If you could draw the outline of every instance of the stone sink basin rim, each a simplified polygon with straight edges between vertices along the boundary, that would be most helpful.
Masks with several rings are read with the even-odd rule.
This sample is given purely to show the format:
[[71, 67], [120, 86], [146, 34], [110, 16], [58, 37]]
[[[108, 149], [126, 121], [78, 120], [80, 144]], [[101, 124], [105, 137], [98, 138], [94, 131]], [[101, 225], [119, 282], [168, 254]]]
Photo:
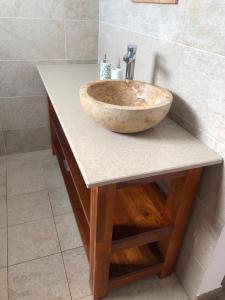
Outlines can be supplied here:
[[140, 81], [118, 80], [106, 80], [93, 82], [82, 85], [80, 89], [80, 98], [81, 104], [85, 112], [97, 122], [109, 130], [120, 133], [132, 133], [146, 130], [156, 125], [164, 119], [168, 113], [172, 104], [173, 98], [172, 94], [166, 89]]

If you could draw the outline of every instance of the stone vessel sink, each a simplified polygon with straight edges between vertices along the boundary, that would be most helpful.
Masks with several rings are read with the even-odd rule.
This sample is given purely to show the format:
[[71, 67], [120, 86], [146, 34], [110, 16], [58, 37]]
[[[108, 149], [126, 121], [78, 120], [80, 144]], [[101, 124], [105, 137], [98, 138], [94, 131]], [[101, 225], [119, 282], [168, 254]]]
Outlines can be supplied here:
[[106, 81], [99, 81], [83, 85], [80, 89], [80, 100], [84, 111], [98, 123], [112, 131], [120, 133], [132, 133], [146, 130], [154, 126], [163, 120], [169, 111], [173, 100], [172, 94], [163, 88], [139, 81], [115, 80], [108, 80]]

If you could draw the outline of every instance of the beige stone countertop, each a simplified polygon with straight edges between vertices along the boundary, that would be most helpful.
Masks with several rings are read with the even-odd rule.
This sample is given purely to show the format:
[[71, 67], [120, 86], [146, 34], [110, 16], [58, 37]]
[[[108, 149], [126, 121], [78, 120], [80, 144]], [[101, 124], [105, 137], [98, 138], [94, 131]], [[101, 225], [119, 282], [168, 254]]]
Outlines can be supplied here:
[[174, 122], [168, 118], [157, 126], [145, 132], [134, 134], [120, 134], [111, 132], [105, 129], [96, 123], [85, 114], [80, 105], [79, 93], [79, 89], [82, 84], [98, 79], [98, 68], [96, 64], [63, 64], [38, 64], [38, 69], [57, 115], [59, 119], [87, 186], [88, 187], [99, 186], [157, 175], [217, 164], [222, 163], [222, 158]]

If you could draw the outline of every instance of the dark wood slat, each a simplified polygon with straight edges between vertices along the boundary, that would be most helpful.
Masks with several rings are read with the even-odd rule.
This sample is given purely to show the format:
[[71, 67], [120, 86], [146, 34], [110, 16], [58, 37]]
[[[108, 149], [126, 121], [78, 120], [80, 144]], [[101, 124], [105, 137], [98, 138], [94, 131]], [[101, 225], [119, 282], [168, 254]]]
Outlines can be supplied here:
[[148, 177], [135, 180], [133, 180], [125, 182], [117, 183], [117, 189], [120, 189], [131, 186], [147, 184], [150, 183], [160, 181], [167, 179], [171, 179], [176, 178], [183, 177], [187, 175], [188, 171], [178, 171], [180, 172], [167, 173], [165, 174]]
[[157, 247], [156, 243], [141, 246], [129, 248], [118, 251], [112, 253], [110, 267], [110, 278], [115, 278], [144, 269], [147, 267], [151, 267], [163, 262], [163, 259]]
[[112, 250], [113, 252], [133, 247], [136, 247], [159, 241], [163, 239], [168, 238], [171, 234], [173, 226], [166, 226], [168, 227], [153, 230], [149, 232], [140, 233], [140, 234], [121, 239], [117, 240], [114, 240], [112, 246]]
[[163, 264], [161, 263], [154, 266], [143, 268], [145, 269], [138, 270], [131, 273], [114, 278], [109, 279], [109, 288], [114, 288], [123, 285], [127, 284], [133, 281], [139, 280], [145, 277], [154, 275], [159, 274], [160, 274]]

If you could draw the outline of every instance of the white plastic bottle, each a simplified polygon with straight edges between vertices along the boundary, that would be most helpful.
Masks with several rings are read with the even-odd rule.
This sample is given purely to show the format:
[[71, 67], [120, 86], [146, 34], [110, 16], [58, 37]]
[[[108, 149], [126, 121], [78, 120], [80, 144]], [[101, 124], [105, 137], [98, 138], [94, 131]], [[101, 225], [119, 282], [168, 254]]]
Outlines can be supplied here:
[[111, 79], [114, 80], [122, 80], [123, 78], [123, 71], [121, 67], [121, 63], [119, 58], [118, 63], [118, 64], [116, 68], [112, 68], [111, 73]]

